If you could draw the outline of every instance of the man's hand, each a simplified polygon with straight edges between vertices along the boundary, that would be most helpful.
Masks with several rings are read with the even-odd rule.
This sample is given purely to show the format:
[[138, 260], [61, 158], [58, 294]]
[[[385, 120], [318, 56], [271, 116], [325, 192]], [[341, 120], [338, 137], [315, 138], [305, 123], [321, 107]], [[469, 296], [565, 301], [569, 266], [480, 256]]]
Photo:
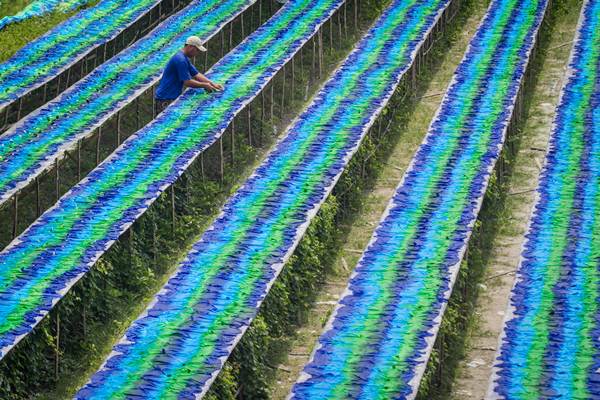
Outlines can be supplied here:
[[193, 88], [204, 89], [209, 92], [212, 92], [216, 90], [211, 84], [212, 83], [204, 82], [200, 82], [196, 80], [193, 79], [191, 80], [184, 81], [184, 85], [187, 87]]
[[215, 83], [211, 81], [211, 83], [210, 81], [211, 86], [214, 90], [221, 91], [223, 90], [223, 86], [221, 84]]

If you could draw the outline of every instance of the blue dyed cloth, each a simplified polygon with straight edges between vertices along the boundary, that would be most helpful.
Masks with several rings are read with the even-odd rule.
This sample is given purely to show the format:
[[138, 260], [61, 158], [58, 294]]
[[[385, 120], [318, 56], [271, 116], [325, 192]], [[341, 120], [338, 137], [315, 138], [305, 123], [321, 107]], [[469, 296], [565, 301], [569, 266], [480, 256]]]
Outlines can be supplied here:
[[183, 87], [183, 82], [191, 79], [199, 72], [181, 50], [170, 59], [165, 68], [156, 92], [156, 100], [173, 100], [181, 95]]

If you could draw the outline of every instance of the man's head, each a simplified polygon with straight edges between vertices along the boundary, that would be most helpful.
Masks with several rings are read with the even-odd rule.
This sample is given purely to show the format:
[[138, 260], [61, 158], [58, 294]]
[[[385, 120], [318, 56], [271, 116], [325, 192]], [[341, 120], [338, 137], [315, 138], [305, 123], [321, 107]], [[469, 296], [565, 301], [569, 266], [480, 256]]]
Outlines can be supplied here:
[[196, 36], [189, 36], [186, 40], [183, 50], [184, 54], [188, 57], [194, 57], [198, 55], [202, 52], [204, 52], [208, 50], [204, 47], [200, 38]]

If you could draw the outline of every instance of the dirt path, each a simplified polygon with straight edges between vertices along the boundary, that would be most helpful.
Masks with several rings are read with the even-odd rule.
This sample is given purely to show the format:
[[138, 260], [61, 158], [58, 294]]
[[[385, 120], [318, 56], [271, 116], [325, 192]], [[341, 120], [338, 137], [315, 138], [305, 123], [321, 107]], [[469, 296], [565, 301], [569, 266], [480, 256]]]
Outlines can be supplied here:
[[307, 316], [308, 322], [297, 331], [286, 360], [277, 367], [276, 377], [277, 381], [271, 394], [272, 399], [284, 399], [288, 393], [310, 355], [318, 337], [346, 286], [348, 278], [370, 238], [414, 153], [421, 142], [440, 103], [456, 67], [462, 58], [468, 43], [485, 11], [485, 5], [480, 4], [473, 7], [469, 18], [464, 22], [462, 31], [454, 37], [438, 69], [423, 86], [420, 91], [421, 97], [417, 100], [416, 105], [406, 126], [397, 128], [399, 132], [399, 139], [391, 151], [388, 159], [370, 191], [364, 194], [363, 201], [364, 205], [350, 226], [341, 227], [349, 232], [346, 237], [334, 266], [334, 273], [328, 277], [327, 283], [323, 287], [313, 308]]
[[508, 179], [509, 194], [503, 208], [497, 212], [502, 222], [492, 245], [493, 250], [488, 259], [475, 310], [475, 321], [470, 330], [467, 342], [465, 358], [460, 363], [457, 377], [452, 390], [451, 399], [462, 400], [478, 400], [483, 399], [487, 390], [491, 371], [510, 291], [513, 285], [524, 237], [534, 200], [534, 189], [536, 188], [548, 141], [555, 108], [562, 85], [562, 81], [576, 27], [581, 2], [568, 1], [558, 18], [551, 36], [546, 57], [539, 71], [539, 78], [532, 94], [529, 112], [522, 130], [519, 149], [513, 164], [513, 172]]

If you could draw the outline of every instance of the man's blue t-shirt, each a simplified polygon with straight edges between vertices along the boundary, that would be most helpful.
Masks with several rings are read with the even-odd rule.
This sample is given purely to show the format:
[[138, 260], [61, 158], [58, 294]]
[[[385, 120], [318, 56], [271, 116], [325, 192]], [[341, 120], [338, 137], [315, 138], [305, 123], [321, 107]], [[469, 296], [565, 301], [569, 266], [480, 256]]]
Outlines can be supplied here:
[[182, 92], [184, 81], [192, 79], [192, 77], [198, 74], [198, 70], [194, 67], [188, 58], [184, 55], [182, 51], [178, 51], [169, 61], [166, 66], [157, 89], [156, 92], [156, 98], [159, 100], [175, 100]]

